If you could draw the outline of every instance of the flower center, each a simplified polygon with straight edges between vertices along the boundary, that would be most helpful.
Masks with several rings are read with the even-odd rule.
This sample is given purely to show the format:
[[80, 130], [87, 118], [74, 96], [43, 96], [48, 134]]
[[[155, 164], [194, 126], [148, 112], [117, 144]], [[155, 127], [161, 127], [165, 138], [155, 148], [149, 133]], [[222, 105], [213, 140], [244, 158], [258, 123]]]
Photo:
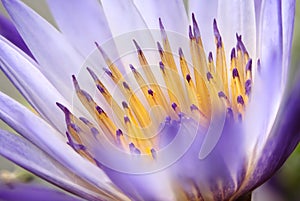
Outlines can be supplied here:
[[[157, 42], [157, 48], [160, 56], [159, 67], [165, 86], [164, 88], [159, 82], [143, 51], [137, 41], [133, 40], [140, 65], [139, 70], [130, 64], [130, 69], [144, 100], [133, 90], [128, 81], [120, 71], [117, 65], [113, 63], [102, 47], [96, 43], [96, 46], [106, 63], [105, 73], [112, 81], [124, 99], [120, 104], [107, 87], [91, 68], [87, 68], [96, 86], [98, 91], [109, 105], [112, 112], [108, 114], [94, 99], [89, 93], [81, 89], [75, 76], [72, 76], [76, 93], [82, 104], [94, 119], [90, 121], [83, 117], [77, 117], [61, 104], [56, 104], [64, 111], [66, 120], [68, 144], [81, 155], [94, 163], [99, 164], [94, 154], [90, 151], [90, 147], [97, 146], [107, 140], [115, 146], [124, 151], [133, 155], [146, 154], [155, 159], [157, 155], [157, 150], [161, 149], [160, 144], [159, 128], [163, 121], [179, 121], [183, 117], [191, 118], [199, 123], [202, 127], [208, 128], [213, 116], [214, 101], [222, 101], [225, 111], [228, 117], [237, 121], [242, 121], [251, 92], [252, 78], [252, 62], [242, 41], [242, 37], [237, 34], [237, 46], [231, 50], [230, 68], [227, 67], [223, 41], [215, 20], [213, 26], [216, 47], [215, 62], [211, 51], [206, 57], [198, 25], [193, 14], [193, 25], [189, 27], [189, 46], [192, 65], [189, 65], [182, 49], [180, 47], [177, 55], [172, 53], [171, 46], [166, 32], [161, 20], [159, 20], [162, 43]], [[179, 55], [179, 66], [175, 61]]]

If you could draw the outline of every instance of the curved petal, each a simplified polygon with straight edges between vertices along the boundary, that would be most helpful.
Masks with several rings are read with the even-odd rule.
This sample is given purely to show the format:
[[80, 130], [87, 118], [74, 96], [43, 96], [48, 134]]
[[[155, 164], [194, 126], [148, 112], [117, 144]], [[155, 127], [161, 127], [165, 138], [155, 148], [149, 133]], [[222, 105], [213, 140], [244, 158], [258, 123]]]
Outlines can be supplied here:
[[218, 8], [218, 0], [212, 0], [208, 1], [204, 0], [190, 0], [188, 10], [189, 14], [188, 15], [191, 19], [191, 13], [194, 13], [196, 17], [200, 30], [204, 48], [207, 53], [210, 51], [214, 51], [215, 49], [214, 37], [213, 32], [213, 20], [217, 18]]
[[182, 0], [169, 1], [159, 0], [150, 0], [144, 1], [134, 0], [135, 5], [141, 14], [149, 29], [159, 29], [159, 19], [160, 17], [167, 31], [172, 31], [181, 34], [185, 36], [188, 34], [188, 20], [184, 4]]
[[2, 15], [0, 13], [0, 34], [4, 37], [6, 38], [22, 50], [31, 57], [33, 58], [33, 56], [21, 37], [15, 27], [11, 21]]
[[[0, 155], [5, 157], [42, 178], [47, 180], [52, 183], [72, 192], [88, 199], [94, 199], [100, 196], [93, 192], [89, 190], [90, 186], [86, 182], [79, 178], [52, 158], [47, 154], [28, 141], [21, 137], [17, 135], [9, 133], [3, 130], [0, 130]], [[7, 188], [4, 192], [5, 186], [0, 188], [0, 197], [1, 199], [5, 192], [9, 193]], [[72, 182], [76, 180], [76, 183]]]
[[9, 184], [1, 184], [0, 187], [0, 199], [8, 201], [17, 201], [21, 200], [26, 201], [41, 201], [39, 200], [48, 201], [78, 201], [82, 199], [75, 198], [75, 197], [45, 186], [43, 186], [36, 184], [29, 184], [15, 183], [11, 183]]
[[72, 6], [69, 1], [52, 0], [48, 0], [49, 7], [59, 28], [71, 43], [75, 45], [80, 52], [86, 57], [96, 48], [94, 42], [97, 41], [100, 45], [112, 37], [112, 35], [109, 28], [102, 8], [97, 0], [88, 0], [84, 1], [80, 0], [72, 1]]
[[245, 122], [247, 122], [246, 129], [246, 134], [249, 139], [247, 140], [249, 146], [249, 150], [253, 149], [252, 141], [260, 152], [268, 138], [272, 124], [273, 125], [283, 94], [285, 87], [282, 83], [282, 75], [283, 71], [282, 64], [282, 26], [281, 1], [266, 1], [262, 3], [262, 9], [260, 19], [259, 40], [260, 38], [258, 49], [259, 50], [258, 55], [260, 61], [256, 75], [254, 79], [252, 99], [255, 100], [250, 102], [246, 115]]
[[282, 83], [285, 84], [288, 76], [288, 66], [289, 68], [291, 53], [290, 55], [291, 49], [293, 36], [294, 26], [295, 6], [295, 0], [287, 0], [289, 1], [284, 1], [284, 3], [282, 3], [282, 30], [283, 48], [282, 52], [283, 56], [283, 64]]
[[0, 37], [0, 68], [8, 77], [23, 95], [36, 110], [55, 127], [62, 132], [65, 130], [65, 127], [63, 118], [55, 103], [55, 102], [68, 103], [57, 90], [37, 68], [37, 64], [28, 57], [23, 52], [19, 50], [2, 37]]
[[236, 41], [236, 36], [235, 38], [236, 33], [240, 34], [249, 53], [250, 57], [256, 60], [256, 23], [255, 8], [254, 1], [244, 0], [234, 0], [236, 1], [228, 0], [223, 0], [218, 2], [218, 16], [217, 20], [219, 28], [224, 44], [226, 52], [226, 55], [229, 59], [230, 50], [235, 47]]
[[257, 160], [254, 167], [251, 171], [252, 171], [244, 184], [245, 184], [242, 189], [242, 193], [253, 189], [257, 187], [272, 176], [282, 165], [288, 157], [298, 144], [300, 139], [300, 125], [298, 120], [300, 116], [300, 107], [299, 103], [300, 99], [300, 87], [299, 80], [300, 74], [298, 73], [297, 81], [294, 84], [291, 90], [286, 94], [286, 98], [282, 104], [278, 113], [274, 126], [272, 127], [271, 134], [268, 140], [265, 144], [263, 150], [258, 153]]
[[117, 198], [126, 200], [126, 197], [122, 194], [115, 188], [110, 180], [103, 171], [98, 168], [93, 164], [83, 158], [72, 149], [67, 144], [61, 135], [59, 135], [55, 129], [54, 129], [41, 119], [29, 111], [23, 106], [13, 100], [4, 94], [0, 93], [0, 118], [24, 137], [29, 140], [58, 161], [59, 162], [85, 180], [94, 185], [100, 189]]
[[3, 4], [14, 22], [16, 27], [30, 49], [35, 58], [42, 68], [40, 70], [63, 95], [67, 99], [71, 100], [72, 96], [72, 90], [70, 90], [71, 85], [71, 75], [79, 72], [83, 59], [65, 39], [55, 28], [22, 2], [17, 0], [3, 0]]

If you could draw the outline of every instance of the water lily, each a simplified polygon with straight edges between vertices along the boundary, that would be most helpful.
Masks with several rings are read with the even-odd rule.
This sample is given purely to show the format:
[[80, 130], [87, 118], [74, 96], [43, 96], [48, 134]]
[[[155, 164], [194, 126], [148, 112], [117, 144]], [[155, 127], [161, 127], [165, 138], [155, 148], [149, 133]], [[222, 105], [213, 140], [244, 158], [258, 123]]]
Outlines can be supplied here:
[[189, 1], [187, 10], [182, 1], [142, 1], [93, 0], [72, 2], [49, 0], [48, 5], [59, 28], [54, 27], [23, 3], [16, 0], [2, 0], [3, 4], [17, 29], [32, 54], [34, 59], [4, 38], [0, 36], [0, 58], [2, 70], [34, 108], [33, 112], [5, 94], [0, 93], [0, 118], [21, 135], [15, 135], [1, 129], [0, 154], [42, 178], [82, 198], [90, 200], [228, 200], [245, 199], [251, 192], [274, 174], [280, 167], [299, 142], [299, 127], [296, 120], [300, 114], [300, 89], [296, 83], [289, 92], [286, 87], [293, 28], [295, 1], [242, 1], [238, 2], [216, 1]]

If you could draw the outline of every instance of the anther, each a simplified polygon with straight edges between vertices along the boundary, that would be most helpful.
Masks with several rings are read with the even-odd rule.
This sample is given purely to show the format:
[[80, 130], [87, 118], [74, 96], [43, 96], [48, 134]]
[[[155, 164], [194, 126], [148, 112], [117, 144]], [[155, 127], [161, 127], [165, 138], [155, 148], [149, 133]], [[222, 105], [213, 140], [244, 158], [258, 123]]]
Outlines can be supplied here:
[[123, 133], [121, 129], [118, 129], [116, 132], [116, 136], [123, 136]]
[[109, 69], [105, 68], [103, 69], [108, 76], [113, 77], [113, 74], [112, 73]]
[[209, 62], [213, 62], [213, 57], [212, 52], [209, 52], [208, 59]]
[[136, 71], [136, 70], [132, 64], [129, 64], [130, 69], [134, 72]]
[[99, 131], [94, 127], [93, 126], [90, 130], [94, 137], [96, 137], [99, 133]]
[[104, 112], [104, 111], [101, 107], [97, 105], [95, 108], [99, 114], [105, 113]]
[[244, 105], [244, 101], [242, 96], [240, 95], [238, 96], [237, 97], [237, 101], [239, 104]]
[[219, 91], [218, 94], [219, 98], [223, 98], [227, 99], [227, 97], [223, 91]]
[[171, 105], [174, 111], [175, 109], [176, 111], [177, 105], [176, 103], [172, 103], [172, 105]]
[[236, 56], [235, 48], [232, 48], [231, 53], [231, 60], [237, 57]]
[[213, 28], [215, 37], [217, 41], [217, 46], [218, 48], [222, 47], [222, 39], [218, 29], [216, 19], [214, 19], [213, 24]]
[[154, 95], [154, 93], [152, 89], [148, 89], [148, 94], [152, 96]]
[[97, 84], [97, 86], [96, 84], [98, 91], [99, 89], [99, 92], [103, 94], [104, 92], [105, 94], [105, 92], [104, 88]]
[[251, 80], [248, 79], [245, 83], [245, 94], [249, 96], [251, 92], [251, 82], [252, 84]]
[[213, 77], [211, 73], [209, 72], [207, 72], [206, 76], [208, 81], [211, 81], [209, 80], [213, 79]]
[[128, 116], [124, 116], [124, 120], [125, 124], [128, 123], [130, 123], [130, 120]]
[[246, 71], [250, 71], [251, 73], [252, 69], [252, 59], [249, 59], [249, 60], [246, 65]]
[[141, 48], [140, 47], [136, 41], [136, 40], [133, 39], [133, 42], [136, 48], [138, 53], [141, 54], [142, 52]]
[[191, 77], [190, 74], [187, 74], [186, 77], [187, 82], [189, 83], [191, 81]]
[[123, 82], [123, 87], [128, 90], [130, 89], [128, 84], [125, 82]]
[[124, 101], [123, 100], [122, 105], [124, 109], [128, 109], [128, 104]]
[[239, 74], [237, 68], [234, 68], [232, 72], [233, 79], [234, 78], [239, 77]]
[[193, 28], [194, 35], [197, 41], [200, 37], [200, 31], [196, 20], [195, 17], [194, 13], [192, 13]]
[[191, 25], [189, 25], [189, 37], [191, 41], [193, 38], [194, 38]]
[[151, 151], [151, 154], [154, 160], [155, 159], [157, 158], [157, 154], [154, 148], [153, 148], [149, 151]]

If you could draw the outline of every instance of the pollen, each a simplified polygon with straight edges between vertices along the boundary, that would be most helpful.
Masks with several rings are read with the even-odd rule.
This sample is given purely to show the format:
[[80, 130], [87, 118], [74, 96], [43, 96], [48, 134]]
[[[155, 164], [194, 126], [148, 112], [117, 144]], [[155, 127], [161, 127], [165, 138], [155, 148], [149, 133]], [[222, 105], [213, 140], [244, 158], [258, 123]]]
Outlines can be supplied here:
[[[79, 154], [94, 163], [99, 164], [91, 148], [107, 140], [120, 150], [134, 156], [143, 154], [148, 155], [154, 160], [159, 156], [157, 151], [161, 149], [160, 144], [161, 136], [155, 134], [159, 129], [164, 119], [178, 121], [182, 118], [192, 118], [204, 127], [208, 127], [213, 117], [214, 102], [220, 100], [228, 117], [238, 122], [243, 120], [251, 96], [252, 80], [252, 60], [249, 55], [240, 35], [236, 35], [236, 45], [229, 54], [230, 58], [228, 64], [224, 44], [215, 19], [212, 24], [216, 49], [214, 55], [211, 51], [207, 54], [204, 49], [200, 32], [195, 16], [192, 14], [192, 24], [189, 28], [189, 52], [185, 52], [180, 47], [176, 53], [172, 53], [170, 40], [161, 19], [159, 19], [159, 23], [162, 41], [157, 43], [157, 52], [160, 57], [157, 64], [166, 87], [164, 88], [160, 85], [156, 75], [150, 65], [144, 52], [137, 41], [133, 39], [133, 44], [136, 50], [136, 57], [139, 62], [139, 66], [128, 65], [128, 68], [132, 73], [141, 93], [138, 95], [131, 85], [129, 80], [121, 73], [118, 67], [99, 44], [95, 43], [98, 52], [105, 61], [106, 66], [102, 66], [107, 77], [124, 99], [120, 103], [114, 96], [92, 68], [86, 67], [96, 87], [97, 92], [110, 107], [108, 112], [86, 91], [81, 88], [76, 76], [72, 76], [73, 84], [78, 98], [92, 118], [91, 122], [84, 117], [77, 117], [61, 104], [57, 103], [58, 107], [64, 112], [67, 128], [66, 136], [68, 144]], [[191, 58], [191, 65], [187, 60], [184, 54], [189, 54]]]

